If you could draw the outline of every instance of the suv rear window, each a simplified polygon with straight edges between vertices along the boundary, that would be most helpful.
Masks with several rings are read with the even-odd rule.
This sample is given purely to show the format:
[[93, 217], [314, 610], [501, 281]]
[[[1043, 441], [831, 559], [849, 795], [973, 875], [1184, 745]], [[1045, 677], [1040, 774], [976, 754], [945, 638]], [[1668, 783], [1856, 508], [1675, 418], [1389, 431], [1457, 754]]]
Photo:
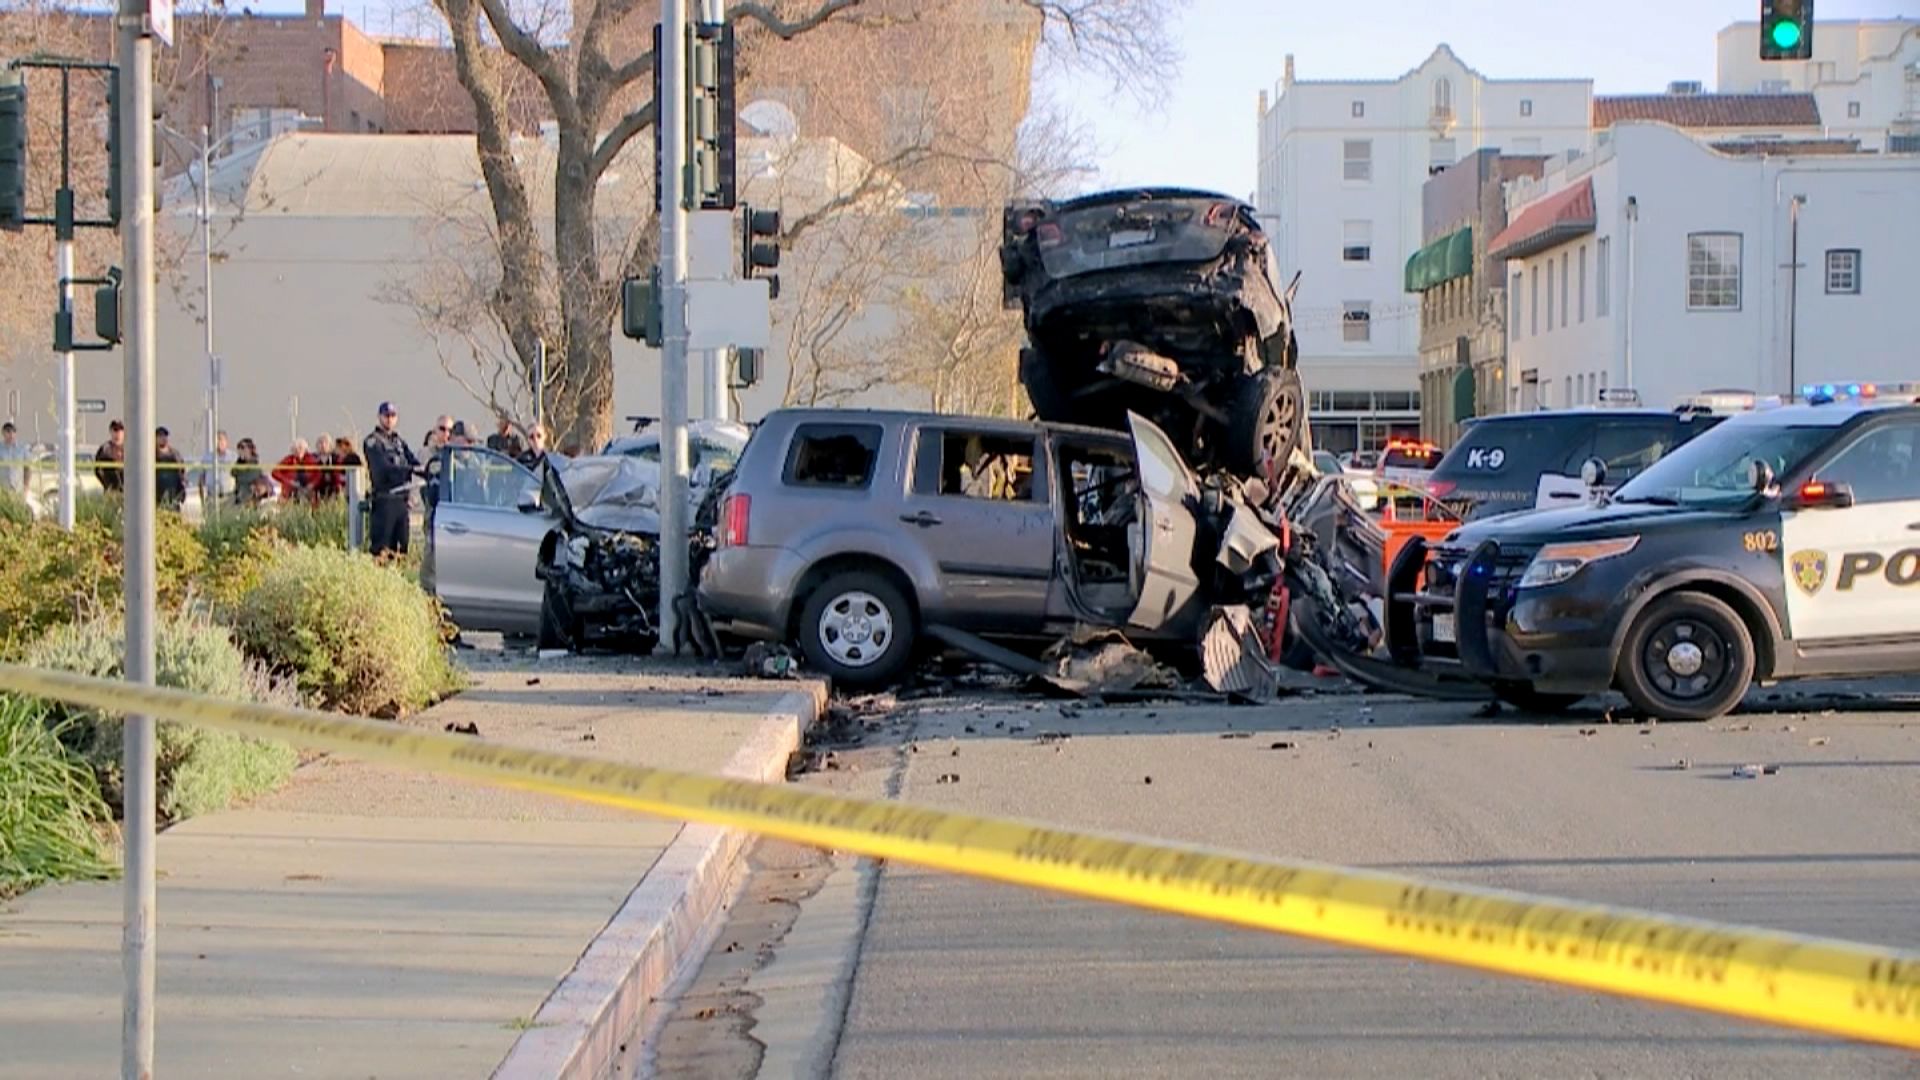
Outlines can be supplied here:
[[864, 489], [871, 483], [883, 431], [877, 424], [800, 424], [790, 446], [784, 477], [786, 485], [801, 486]]

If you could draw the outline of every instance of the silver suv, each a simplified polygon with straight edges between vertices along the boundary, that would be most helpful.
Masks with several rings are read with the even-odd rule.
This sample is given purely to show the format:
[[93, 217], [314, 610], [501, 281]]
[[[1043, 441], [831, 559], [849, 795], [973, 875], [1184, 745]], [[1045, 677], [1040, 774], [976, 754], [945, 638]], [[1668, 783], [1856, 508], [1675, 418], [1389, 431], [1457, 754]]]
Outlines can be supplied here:
[[762, 421], [743, 454], [716, 518], [717, 546], [701, 571], [698, 598], [717, 627], [743, 636], [795, 642], [812, 668], [850, 686], [879, 686], [901, 674], [927, 626], [941, 626], [995, 638], [1054, 638], [1079, 625], [1125, 627], [1138, 638], [1195, 640], [1207, 609], [1196, 550], [1200, 488], [1165, 433], [1139, 416], [1131, 417], [1131, 435], [1077, 427], [925, 413], [835, 410], [782, 410]]

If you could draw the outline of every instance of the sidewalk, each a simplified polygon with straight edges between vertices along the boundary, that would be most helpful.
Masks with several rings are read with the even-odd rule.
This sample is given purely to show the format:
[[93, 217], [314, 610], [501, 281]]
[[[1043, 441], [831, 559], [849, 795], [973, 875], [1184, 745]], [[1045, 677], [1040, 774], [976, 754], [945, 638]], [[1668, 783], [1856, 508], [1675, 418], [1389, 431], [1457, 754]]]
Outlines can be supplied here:
[[[302, 767], [288, 787], [255, 805], [187, 822], [160, 835], [156, 1073], [167, 1076], [485, 1077], [513, 1055], [513, 1072], [546, 1076], [582, 1064], [582, 1044], [631, 1031], [632, 1013], [660, 984], [725, 889], [739, 834], [637, 817], [620, 811], [339, 759], [321, 759]], [[472, 723], [490, 741], [570, 751], [680, 769], [781, 777], [790, 750], [818, 706], [811, 685], [614, 673], [635, 661], [539, 663], [496, 653], [475, 675], [474, 689], [408, 722], [435, 729]], [[99, 1077], [119, 1071], [122, 886], [116, 882], [45, 887], [13, 902], [0, 921], [0, 1078]], [[641, 948], [663, 952], [638, 965]]]

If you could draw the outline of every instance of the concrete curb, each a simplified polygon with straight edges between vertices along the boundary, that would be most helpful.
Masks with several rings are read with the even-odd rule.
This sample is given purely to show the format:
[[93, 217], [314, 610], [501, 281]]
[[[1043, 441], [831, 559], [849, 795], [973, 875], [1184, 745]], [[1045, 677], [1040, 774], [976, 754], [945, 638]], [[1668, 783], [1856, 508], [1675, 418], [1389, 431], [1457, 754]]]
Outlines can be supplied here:
[[[635, 1029], [651, 1002], [670, 986], [686, 962], [696, 957], [732, 890], [735, 867], [751, 836], [742, 830], [688, 823], [647, 872], [614, 917], [587, 947], [569, 974], [549, 996], [493, 1074], [496, 1080], [547, 1080], [551, 1078], [597, 1078], [609, 1075], [623, 1051], [622, 1042]], [[783, 779], [790, 756], [826, 707], [827, 689], [822, 683], [784, 695], [722, 771], [726, 776], [765, 781]]]

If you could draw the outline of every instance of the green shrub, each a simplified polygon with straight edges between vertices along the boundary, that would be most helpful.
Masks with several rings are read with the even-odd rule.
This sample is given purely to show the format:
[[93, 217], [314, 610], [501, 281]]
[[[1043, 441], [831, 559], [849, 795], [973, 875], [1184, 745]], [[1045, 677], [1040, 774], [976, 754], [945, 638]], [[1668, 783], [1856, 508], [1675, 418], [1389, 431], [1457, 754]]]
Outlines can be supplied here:
[[121, 535], [123, 512], [123, 497], [117, 493], [98, 490], [79, 491], [75, 504], [75, 526], [88, 525], [103, 529], [116, 539]]
[[43, 704], [22, 698], [0, 697], [0, 900], [47, 881], [110, 878], [115, 872], [103, 836], [110, 819], [91, 769], [62, 744], [60, 727]]
[[279, 547], [263, 568], [258, 584], [243, 596], [235, 616], [236, 634], [249, 652], [297, 680], [300, 690], [321, 707], [370, 716], [393, 717], [420, 709], [457, 688], [457, 677], [449, 659], [439, 607], [398, 569], [378, 563], [363, 553], [319, 548]]
[[255, 531], [271, 527], [271, 516], [260, 509], [252, 507], [222, 506], [214, 516], [204, 518], [197, 528], [196, 535], [211, 564], [218, 566], [244, 553]]
[[101, 613], [117, 611], [121, 603], [119, 547], [112, 535], [98, 524], [78, 524], [71, 534], [50, 521], [39, 521], [27, 527], [0, 526], [0, 659], [13, 657], [47, 630]]
[[283, 503], [271, 516], [272, 527], [283, 540], [296, 546], [325, 547], [342, 550], [346, 549], [347, 529], [347, 512], [344, 498], [334, 498], [315, 504], [302, 501]]
[[[165, 722], [158, 728], [158, 806], [163, 817], [174, 821], [217, 810], [275, 788], [289, 776], [298, 758], [287, 744], [254, 740], [223, 731]], [[156, 633], [156, 681], [160, 685], [225, 699], [287, 705], [298, 703], [293, 689], [271, 679], [260, 666], [248, 660], [226, 630], [198, 616], [181, 615], [161, 620]], [[27, 664], [104, 678], [121, 678], [125, 631], [118, 615], [91, 619], [55, 629], [26, 651]], [[90, 710], [55, 707], [54, 712], [68, 724], [63, 738], [95, 771], [107, 801], [120, 805], [122, 730], [120, 719]]]
[[23, 496], [10, 489], [0, 487], [0, 529], [9, 528], [22, 528], [32, 525], [33, 515], [30, 507]]

